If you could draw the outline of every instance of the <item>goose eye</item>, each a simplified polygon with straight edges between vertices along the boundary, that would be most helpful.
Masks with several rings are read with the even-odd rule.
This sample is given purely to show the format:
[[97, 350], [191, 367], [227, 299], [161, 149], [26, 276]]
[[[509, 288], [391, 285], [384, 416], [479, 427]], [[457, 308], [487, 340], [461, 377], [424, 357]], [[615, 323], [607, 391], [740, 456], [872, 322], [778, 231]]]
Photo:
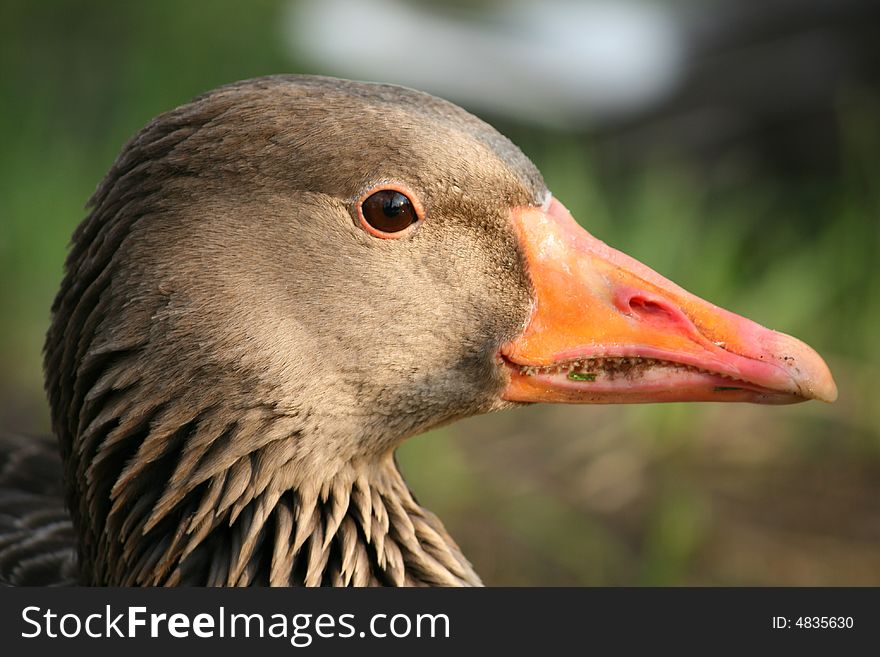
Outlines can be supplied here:
[[373, 234], [380, 237], [398, 237], [400, 233], [418, 221], [419, 216], [413, 203], [407, 195], [392, 189], [384, 189], [375, 192], [366, 197], [361, 203], [359, 213], [366, 228]]

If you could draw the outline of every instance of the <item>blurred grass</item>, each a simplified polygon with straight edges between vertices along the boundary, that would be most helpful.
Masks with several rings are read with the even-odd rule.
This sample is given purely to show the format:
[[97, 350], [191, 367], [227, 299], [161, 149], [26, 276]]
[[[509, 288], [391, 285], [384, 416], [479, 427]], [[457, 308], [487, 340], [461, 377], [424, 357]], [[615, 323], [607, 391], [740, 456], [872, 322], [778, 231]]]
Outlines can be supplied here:
[[[400, 461], [420, 499], [442, 518], [489, 583], [528, 584], [880, 584], [880, 404], [876, 403], [880, 370], [880, 123], [880, 98], [871, 90], [841, 89], [839, 117], [843, 148], [826, 176], [806, 180], [766, 175], [763, 168], [735, 150], [710, 166], [690, 160], [672, 144], [645, 154], [641, 164], [618, 173], [601, 167], [602, 149], [570, 135], [541, 133], [514, 126], [507, 131], [539, 165], [551, 189], [595, 235], [643, 261], [702, 297], [806, 340], [827, 357], [841, 389], [838, 404], [773, 408], [715, 405], [572, 408], [538, 407], [466, 421], [413, 440], [401, 450]], [[274, 72], [323, 72], [289, 59], [278, 33], [280, 2], [56, 2], [4, 2], [0, 8], [0, 181], [0, 430], [48, 431], [39, 354], [69, 235], [83, 215], [82, 207], [126, 139], [153, 116], [221, 83]]]

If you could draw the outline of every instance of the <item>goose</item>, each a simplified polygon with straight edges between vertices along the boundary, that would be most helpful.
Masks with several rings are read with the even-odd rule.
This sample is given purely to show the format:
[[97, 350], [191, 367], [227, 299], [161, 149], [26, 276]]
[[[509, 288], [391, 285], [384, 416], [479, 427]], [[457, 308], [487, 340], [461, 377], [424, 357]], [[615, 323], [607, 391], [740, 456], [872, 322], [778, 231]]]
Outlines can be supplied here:
[[126, 144], [89, 202], [87, 216], [74, 233], [44, 348], [45, 384], [60, 455], [38, 440], [6, 439], [0, 463], [0, 571], [6, 584], [277, 586], [476, 586], [482, 581], [438, 519], [419, 504], [396, 466], [395, 450], [406, 438], [468, 416], [538, 402], [579, 403], [718, 401], [782, 404], [813, 399], [831, 402], [838, 395], [829, 368], [811, 347], [702, 300], [589, 234], [550, 192], [531, 160], [495, 129], [449, 102], [404, 87], [284, 74], [220, 87], [154, 119]]

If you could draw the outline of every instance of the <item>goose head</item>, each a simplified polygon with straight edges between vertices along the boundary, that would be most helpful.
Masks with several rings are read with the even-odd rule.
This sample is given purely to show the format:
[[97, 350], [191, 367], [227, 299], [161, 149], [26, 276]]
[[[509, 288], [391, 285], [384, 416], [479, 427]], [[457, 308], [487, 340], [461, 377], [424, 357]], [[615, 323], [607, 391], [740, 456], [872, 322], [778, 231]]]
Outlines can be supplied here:
[[436, 518], [416, 503], [393, 463], [394, 449], [407, 437], [463, 417], [530, 402], [605, 403], [684, 400], [746, 401], [776, 403], [835, 398], [834, 383], [822, 359], [809, 347], [699, 299], [585, 232], [549, 191], [533, 163], [494, 129], [452, 104], [406, 88], [284, 75], [224, 86], [153, 120], [128, 143], [90, 201], [90, 213], [75, 233], [46, 343], [45, 368], [54, 429], [60, 441], [83, 582], [98, 584], [399, 584], [479, 584], [479, 578]]

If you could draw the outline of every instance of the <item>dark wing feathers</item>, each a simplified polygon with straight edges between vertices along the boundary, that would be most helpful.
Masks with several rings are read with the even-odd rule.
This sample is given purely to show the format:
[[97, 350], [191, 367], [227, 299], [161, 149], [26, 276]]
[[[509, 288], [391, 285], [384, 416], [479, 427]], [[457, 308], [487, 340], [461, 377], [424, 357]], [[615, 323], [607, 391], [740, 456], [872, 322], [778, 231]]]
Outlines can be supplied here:
[[54, 439], [6, 435], [0, 435], [0, 585], [23, 586], [69, 585], [76, 583], [76, 540], [70, 518], [63, 501], [62, 467], [57, 445]]

